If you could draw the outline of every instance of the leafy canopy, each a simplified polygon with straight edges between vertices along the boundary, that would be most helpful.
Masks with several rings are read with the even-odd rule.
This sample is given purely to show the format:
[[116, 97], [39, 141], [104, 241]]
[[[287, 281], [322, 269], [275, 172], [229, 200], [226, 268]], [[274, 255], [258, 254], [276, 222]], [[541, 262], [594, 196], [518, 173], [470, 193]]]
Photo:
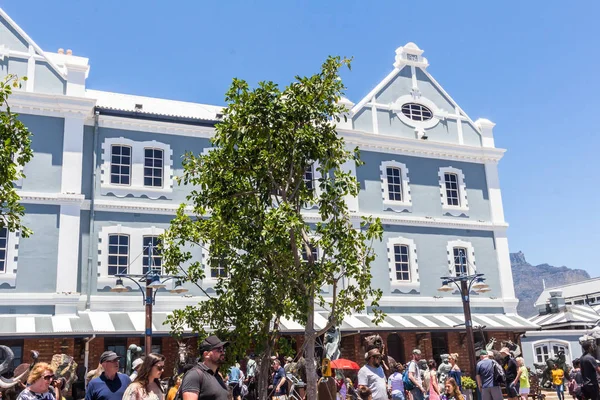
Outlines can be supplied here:
[[[346, 204], [346, 196], [358, 196], [359, 183], [344, 166], [348, 163], [360, 163], [358, 150], [350, 151], [336, 131], [336, 124], [347, 110], [339, 102], [345, 88], [337, 72], [343, 65], [350, 66], [350, 60], [329, 56], [318, 73], [309, 77], [299, 77], [282, 91], [274, 82], [261, 82], [253, 91], [244, 80], [234, 79], [226, 95], [227, 107], [212, 139], [213, 148], [206, 154], [185, 154], [180, 182], [192, 189], [163, 238], [165, 264], [171, 273], [186, 266], [187, 279], [198, 284], [206, 278], [207, 271], [217, 275], [213, 293], [207, 293], [207, 300], [174, 312], [169, 321], [180, 334], [184, 324], [203, 335], [207, 326], [226, 336], [230, 332], [235, 339], [230, 349], [241, 354], [250, 346], [267, 347], [283, 316], [305, 324], [313, 311], [315, 301], [330, 311], [332, 324], [353, 310], [363, 310], [369, 298], [375, 306], [382, 292], [371, 288], [370, 264], [374, 258], [369, 242], [381, 238], [382, 227], [378, 220], [352, 218]], [[198, 248], [208, 249], [209, 260], [200, 260]], [[322, 286], [333, 287], [331, 292], [323, 294]], [[310, 168], [312, 177], [305, 173]]]
[[2, 204], [0, 211], [0, 227], [5, 227], [10, 231], [21, 231], [21, 236], [28, 237], [32, 232], [27, 228], [22, 226], [21, 221], [26, 209], [19, 203], [20, 199], [15, 188], [14, 182], [25, 177], [21, 167], [30, 161], [33, 156], [31, 148], [31, 134], [23, 123], [18, 119], [18, 115], [11, 112], [8, 100], [14, 88], [20, 88], [22, 82], [26, 80], [26, 76], [20, 79], [16, 76], [9, 74], [0, 82], [0, 127], [0, 197]]

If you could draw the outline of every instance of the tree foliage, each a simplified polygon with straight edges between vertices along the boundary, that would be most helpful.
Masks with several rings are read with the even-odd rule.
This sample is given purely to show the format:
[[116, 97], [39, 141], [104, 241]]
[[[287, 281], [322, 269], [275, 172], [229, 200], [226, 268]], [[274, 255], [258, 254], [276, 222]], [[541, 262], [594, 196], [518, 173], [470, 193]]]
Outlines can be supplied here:
[[[209, 256], [208, 269], [224, 268], [225, 276], [219, 277], [212, 296], [196, 305], [175, 311], [170, 320], [176, 331], [186, 324], [202, 334], [207, 326], [233, 338], [233, 358], [254, 346], [263, 351], [263, 369], [268, 369], [268, 357], [274, 345], [281, 318], [293, 319], [305, 325], [307, 371], [312, 377], [315, 338], [323, 332], [314, 331], [315, 304], [330, 313], [330, 325], [337, 324], [347, 313], [365, 309], [369, 300], [375, 307], [382, 291], [371, 289], [370, 265], [374, 258], [370, 243], [381, 238], [382, 228], [378, 220], [352, 217], [348, 209], [345, 198], [358, 195], [359, 185], [355, 177], [343, 167], [347, 163], [361, 163], [357, 149], [349, 152], [343, 139], [336, 131], [336, 125], [347, 111], [339, 102], [345, 88], [338, 74], [341, 67], [350, 65], [350, 60], [329, 56], [318, 73], [309, 77], [296, 77], [294, 82], [282, 90], [272, 82], [261, 82], [253, 91], [244, 80], [234, 79], [226, 95], [227, 107], [212, 139], [213, 149], [205, 155], [186, 154], [183, 164], [184, 170], [179, 182], [192, 187], [186, 203], [182, 204], [164, 237], [164, 262], [172, 272], [186, 264], [188, 280], [198, 283], [205, 278], [205, 260], [194, 258], [194, 247], [207, 247]], [[316, 391], [316, 378], [308, 381], [309, 398], [313, 398]], [[309, 167], [316, 172], [310, 181], [305, 174]], [[332, 289], [323, 293], [324, 285]], [[382, 316], [375, 311], [375, 320]], [[317, 248], [318, 258], [312, 255]]]
[[18, 114], [12, 113], [8, 101], [13, 89], [21, 87], [21, 82], [26, 81], [26, 76], [20, 79], [16, 76], [8, 74], [0, 83], [0, 132], [0, 197], [2, 204], [0, 211], [0, 227], [5, 227], [10, 231], [21, 231], [22, 236], [27, 237], [31, 232], [28, 228], [24, 227], [21, 221], [26, 209], [20, 203], [20, 198], [15, 188], [14, 182], [25, 177], [21, 168], [32, 159], [33, 153], [31, 149], [31, 134], [25, 125], [17, 118]]

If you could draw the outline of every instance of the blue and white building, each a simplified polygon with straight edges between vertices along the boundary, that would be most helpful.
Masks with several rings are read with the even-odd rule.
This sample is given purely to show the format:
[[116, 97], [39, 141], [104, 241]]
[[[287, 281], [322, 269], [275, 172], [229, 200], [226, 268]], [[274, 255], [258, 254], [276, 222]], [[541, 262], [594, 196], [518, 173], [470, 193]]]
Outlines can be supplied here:
[[[143, 249], [163, 232], [189, 189], [174, 183], [174, 178], [182, 173], [181, 156], [190, 149], [199, 153], [211, 147], [209, 140], [220, 117], [221, 107], [96, 90], [86, 85], [92, 62], [69, 51], [46, 52], [0, 9], [0, 72], [29, 77], [22, 89], [11, 96], [11, 105], [33, 134], [34, 159], [23, 168], [27, 178], [16, 184], [27, 212], [23, 222], [35, 233], [27, 240], [16, 232], [0, 231], [0, 339], [54, 336], [77, 337], [88, 335], [123, 337], [143, 334], [144, 318], [140, 293], [110, 293], [116, 272], [143, 273], [149, 264]], [[473, 121], [430, 74], [429, 63], [417, 45], [410, 43], [398, 48], [389, 63], [373, 75], [388, 74], [372, 87], [365, 81], [365, 96], [355, 102], [345, 99], [350, 118], [337, 129], [351, 147], [360, 146], [364, 166], [347, 165], [361, 183], [360, 195], [347, 201], [356, 218], [367, 214], [382, 218], [385, 230], [383, 241], [375, 244], [378, 256], [373, 267], [373, 284], [385, 292], [380, 304], [389, 315], [381, 326], [374, 326], [367, 314], [348, 317], [341, 328], [347, 332], [383, 331], [401, 342], [408, 337], [430, 338], [432, 353], [449, 351], [448, 333], [459, 333], [464, 322], [460, 296], [456, 293], [439, 296], [440, 276], [459, 273], [485, 273], [491, 292], [471, 296], [475, 325], [490, 331], [519, 332], [536, 326], [516, 314], [517, 299], [514, 292], [498, 165], [506, 150], [495, 147], [492, 122], [482, 118]], [[161, 292], [156, 298], [154, 331], [166, 335], [169, 329], [161, 324], [169, 311], [202, 300], [202, 292], [190, 285], [185, 296]], [[201, 287], [210, 292], [217, 271], [208, 271]], [[283, 330], [294, 334], [303, 328], [293, 321], [284, 321]], [[316, 319], [317, 326], [326, 322], [320, 313]]]

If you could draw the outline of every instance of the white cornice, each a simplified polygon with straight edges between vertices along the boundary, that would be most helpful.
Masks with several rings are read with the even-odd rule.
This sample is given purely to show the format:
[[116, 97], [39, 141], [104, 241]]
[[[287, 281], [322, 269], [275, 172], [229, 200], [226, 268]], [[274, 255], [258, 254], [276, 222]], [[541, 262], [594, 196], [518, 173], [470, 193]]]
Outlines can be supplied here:
[[0, 304], [8, 306], [25, 305], [23, 306], [60, 305], [75, 305], [79, 302], [81, 297], [80, 293], [4, 293], [0, 293]]
[[94, 99], [61, 95], [55, 95], [18, 91], [14, 91], [9, 98], [9, 104], [12, 111], [17, 113], [61, 117], [70, 116], [74, 116], [82, 118], [93, 115], [93, 109], [96, 103]]
[[[153, 121], [131, 118], [100, 115], [99, 122], [99, 126], [103, 128], [108, 128], [147, 132], [152, 133], [158, 133], [183, 136], [210, 138], [214, 135], [214, 128], [158, 121]], [[88, 118], [85, 122], [86, 125], [94, 125], [94, 118]]]
[[33, 192], [21, 191], [17, 191], [17, 193], [20, 197], [22, 203], [29, 204], [71, 205], [81, 205], [85, 200], [84, 195], [80, 194], [54, 193]]
[[[359, 213], [350, 215], [352, 219], [358, 221], [365, 217], [371, 216], [374, 218], [379, 218], [383, 224], [414, 226], [423, 226], [445, 228], [451, 228], [468, 229], [488, 231], [503, 230], [508, 229], [508, 224], [504, 222], [493, 223], [488, 221], [482, 221], [466, 220], [462, 218], [432, 217], [404, 216], [395, 213], [381, 214]], [[95, 211], [134, 213], [168, 215], [174, 215], [179, 207], [179, 204], [175, 204], [125, 201], [114, 199], [97, 199], [94, 203]], [[319, 222], [321, 219], [317, 213], [308, 213], [304, 214], [304, 219], [308, 222]], [[90, 208], [89, 199], [82, 204], [82, 209], [86, 210]]]
[[424, 140], [404, 138], [395, 136], [379, 134], [375, 134], [362, 131], [343, 129], [338, 129], [338, 131], [345, 139], [347, 143], [358, 146], [361, 150], [365, 150], [386, 153], [408, 155], [431, 158], [481, 163], [486, 162], [498, 162], [503, 156], [506, 150], [498, 148], [486, 148], [436, 142]]

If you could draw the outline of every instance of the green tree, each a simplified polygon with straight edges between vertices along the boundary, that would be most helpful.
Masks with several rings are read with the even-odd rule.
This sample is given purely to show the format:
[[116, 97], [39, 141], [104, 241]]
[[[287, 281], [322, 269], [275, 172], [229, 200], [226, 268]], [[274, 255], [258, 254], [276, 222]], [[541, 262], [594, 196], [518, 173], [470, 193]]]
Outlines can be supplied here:
[[[237, 357], [253, 345], [261, 350], [260, 398], [267, 398], [266, 381], [270, 364], [269, 359], [277, 337], [281, 317], [290, 318], [305, 324], [305, 352], [308, 381], [308, 399], [316, 399], [315, 340], [352, 310], [364, 310], [369, 300], [375, 307], [382, 291], [372, 289], [370, 267], [374, 257], [371, 247], [372, 241], [381, 238], [382, 228], [379, 220], [352, 218], [346, 203], [346, 196], [358, 196], [359, 186], [357, 179], [344, 169], [344, 163], [360, 163], [358, 151], [348, 151], [342, 137], [337, 134], [336, 125], [347, 111], [339, 102], [345, 89], [338, 73], [343, 65], [351, 66], [349, 60], [329, 56], [318, 73], [309, 77], [299, 77], [282, 91], [274, 82], [262, 82], [252, 91], [244, 81], [235, 79], [226, 95], [227, 106], [212, 140], [214, 148], [206, 155], [187, 154], [183, 161], [184, 171], [179, 181], [192, 187], [186, 203], [181, 205], [164, 238], [164, 262], [172, 271], [186, 264], [188, 280], [197, 282], [204, 278], [203, 261], [193, 257], [193, 246], [206, 246], [209, 251], [208, 267], [215, 271], [223, 270], [214, 289], [216, 295], [197, 305], [175, 311], [170, 321], [178, 331], [184, 323], [203, 334], [206, 325], [234, 338], [231, 357]], [[315, 305], [329, 312], [329, 325], [317, 332], [314, 327]], [[310, 180], [305, 173], [309, 167], [317, 172]], [[323, 285], [331, 288], [326, 298], [322, 290]]]
[[26, 209], [19, 203], [20, 198], [15, 188], [14, 182], [25, 177], [21, 168], [32, 159], [33, 153], [31, 149], [31, 134], [23, 123], [18, 119], [18, 115], [11, 112], [8, 100], [14, 88], [21, 88], [21, 82], [26, 81], [26, 76], [20, 79], [16, 76], [9, 74], [0, 82], [0, 132], [0, 198], [2, 202], [2, 207], [0, 211], [0, 227], [5, 227], [10, 231], [21, 231], [22, 236], [27, 237], [32, 232], [21, 224]]

